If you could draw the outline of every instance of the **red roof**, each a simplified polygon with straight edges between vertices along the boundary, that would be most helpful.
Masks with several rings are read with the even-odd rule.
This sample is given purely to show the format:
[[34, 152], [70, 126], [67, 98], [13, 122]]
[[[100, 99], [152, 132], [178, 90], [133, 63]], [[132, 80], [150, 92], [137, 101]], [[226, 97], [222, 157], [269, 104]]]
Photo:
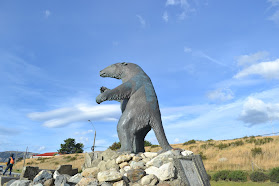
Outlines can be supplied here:
[[35, 155], [36, 156], [53, 156], [60, 153], [56, 152], [49, 152], [47, 153], [46, 153]]

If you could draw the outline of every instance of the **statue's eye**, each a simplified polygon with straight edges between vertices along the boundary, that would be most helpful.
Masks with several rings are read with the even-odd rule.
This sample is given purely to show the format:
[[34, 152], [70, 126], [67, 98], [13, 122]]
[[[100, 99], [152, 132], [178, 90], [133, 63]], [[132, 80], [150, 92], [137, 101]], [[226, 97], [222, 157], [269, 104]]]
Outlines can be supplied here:
[[126, 62], [124, 62], [120, 64], [124, 65], [128, 65], [127, 64]]

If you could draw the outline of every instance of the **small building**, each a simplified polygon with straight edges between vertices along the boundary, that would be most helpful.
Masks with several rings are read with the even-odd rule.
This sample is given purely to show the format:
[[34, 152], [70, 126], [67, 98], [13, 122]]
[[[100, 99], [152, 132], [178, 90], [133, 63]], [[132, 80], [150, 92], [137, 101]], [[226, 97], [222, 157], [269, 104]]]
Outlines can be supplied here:
[[41, 158], [50, 157], [56, 156], [61, 154], [57, 152], [49, 152], [47, 153], [40, 154], [36, 155], [34, 155], [30, 158], [36, 158], [43, 157]]

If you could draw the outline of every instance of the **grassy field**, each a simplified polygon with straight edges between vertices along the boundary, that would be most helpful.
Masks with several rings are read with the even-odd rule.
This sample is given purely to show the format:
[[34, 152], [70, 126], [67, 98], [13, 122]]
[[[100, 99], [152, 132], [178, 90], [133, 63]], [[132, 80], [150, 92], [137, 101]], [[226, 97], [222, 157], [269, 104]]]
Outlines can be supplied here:
[[216, 182], [214, 181], [209, 182], [211, 183], [211, 186], [278, 186], [278, 184], [271, 182], [257, 183], [249, 181], [247, 182], [232, 182], [220, 181]]
[[[279, 136], [270, 136], [268, 137], [245, 137], [240, 139], [215, 141], [216, 140], [200, 141], [191, 141], [186, 144], [173, 144], [172, 148], [179, 148], [192, 151], [196, 154], [202, 154], [204, 164], [208, 174], [212, 175], [219, 170], [243, 170], [251, 174], [252, 170], [262, 170], [267, 171], [275, 167], [279, 167]], [[77, 168], [81, 171], [81, 167], [84, 162], [84, 153], [79, 154], [63, 155], [47, 158], [31, 159], [27, 159], [25, 165], [28, 166], [37, 166], [43, 169], [54, 169], [62, 164], [69, 164], [73, 165], [73, 168]], [[219, 186], [242, 185], [246, 186], [259, 185], [268, 186], [275, 185], [279, 185], [271, 182], [257, 183], [249, 182], [223, 182], [221, 181], [217, 182], [211, 181], [212, 186]], [[18, 172], [22, 169], [23, 161], [15, 163], [14, 171]], [[160, 150], [160, 147], [152, 146], [144, 148], [150, 152], [156, 152]], [[5, 163], [0, 163], [1, 166]]]
[[[172, 145], [172, 147], [184, 149], [193, 151], [196, 155], [202, 153], [204, 158], [203, 161], [205, 167], [207, 171], [230, 170], [244, 170], [251, 171], [254, 167], [254, 170], [258, 170], [259, 168], [263, 170], [267, 170], [271, 169], [275, 167], [279, 167], [279, 136], [270, 136], [268, 137], [247, 137], [239, 139], [231, 140], [225, 140], [217, 141], [213, 140], [203, 141], [197, 141], [194, 143], [186, 145], [178, 144]], [[153, 152], [160, 150], [160, 147], [156, 147], [147, 147], [146, 150]], [[254, 156], [252, 148], [254, 150]], [[253, 161], [253, 167], [252, 166]]]
[[[59, 165], [66, 164], [70, 164], [74, 167], [72, 168], [78, 168], [80, 172], [81, 168], [81, 167], [84, 162], [84, 155], [86, 154], [80, 153], [78, 154], [71, 154], [56, 156], [45, 158], [40, 158], [26, 159], [25, 164], [25, 166], [37, 166], [42, 169], [56, 169]], [[19, 162], [18, 162], [14, 165], [13, 170], [16, 172], [20, 172], [23, 166], [23, 160]], [[0, 165], [4, 165], [6, 163], [0, 163]]]

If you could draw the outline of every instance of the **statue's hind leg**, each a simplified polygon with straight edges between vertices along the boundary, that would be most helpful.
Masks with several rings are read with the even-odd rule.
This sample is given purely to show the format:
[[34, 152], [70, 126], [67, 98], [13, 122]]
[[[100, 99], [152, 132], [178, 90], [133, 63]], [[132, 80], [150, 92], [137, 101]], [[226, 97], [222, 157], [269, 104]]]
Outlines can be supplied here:
[[134, 135], [135, 135], [133, 143], [133, 151], [136, 153], [141, 152], [145, 152], [144, 145], [144, 140], [147, 134], [151, 129], [151, 128], [149, 125], [137, 131], [133, 131], [135, 132]]
[[121, 117], [118, 123], [117, 128], [118, 135], [121, 145], [120, 152], [127, 151], [133, 152], [132, 144], [134, 136], [133, 135], [131, 129], [132, 124], [133, 120], [134, 119], [130, 118], [128, 114], [124, 112]]

